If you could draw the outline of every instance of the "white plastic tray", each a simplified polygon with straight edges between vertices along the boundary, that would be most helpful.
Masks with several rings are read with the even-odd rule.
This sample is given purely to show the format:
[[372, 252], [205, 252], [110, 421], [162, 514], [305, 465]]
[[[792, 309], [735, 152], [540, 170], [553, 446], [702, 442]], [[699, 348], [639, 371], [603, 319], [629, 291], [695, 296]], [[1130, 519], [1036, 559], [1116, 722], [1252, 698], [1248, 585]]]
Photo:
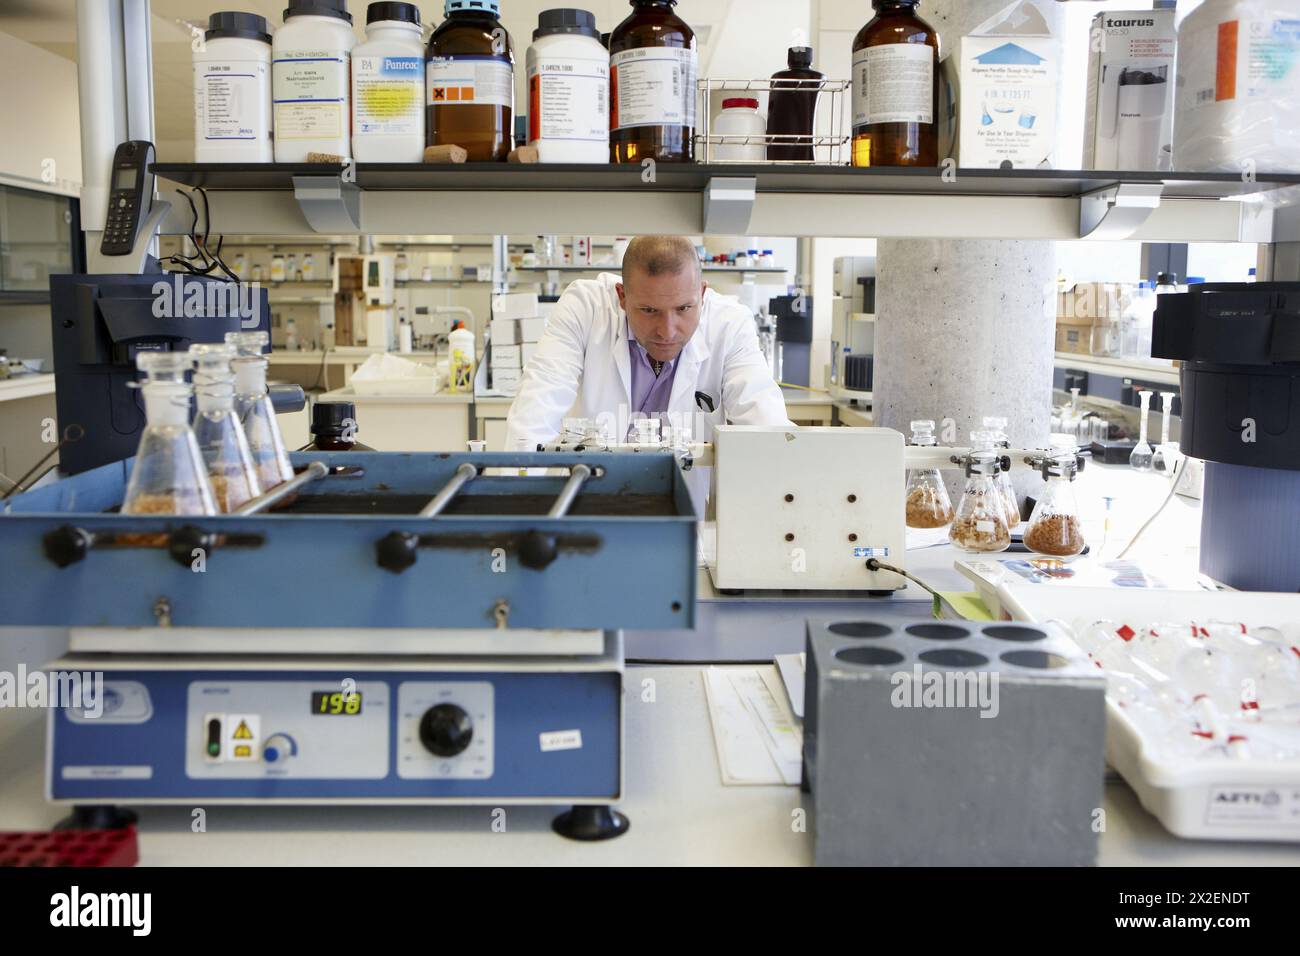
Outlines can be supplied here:
[[[1185, 838], [1300, 842], [1300, 760], [1161, 758], [1123, 710], [1107, 695], [1107, 760], [1135, 790], [1143, 806], [1174, 834]], [[1157, 621], [1240, 622], [1252, 627], [1294, 625], [1300, 621], [1300, 595], [1235, 592], [1126, 590], [1119, 588], [1049, 588], [1028, 584], [1005, 583], [998, 589], [1001, 606], [1013, 619], [1043, 624], [1050, 620], [1067, 623], [1084, 618], [1126, 620], [1139, 624]]]

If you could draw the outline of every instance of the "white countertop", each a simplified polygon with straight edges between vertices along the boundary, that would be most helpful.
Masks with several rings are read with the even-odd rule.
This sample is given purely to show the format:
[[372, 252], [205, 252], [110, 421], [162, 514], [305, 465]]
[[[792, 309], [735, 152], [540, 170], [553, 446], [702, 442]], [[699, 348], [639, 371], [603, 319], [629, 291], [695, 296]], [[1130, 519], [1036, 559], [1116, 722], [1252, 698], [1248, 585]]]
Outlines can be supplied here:
[[[417, 351], [409, 353], [390, 352], [386, 353], [362, 347], [343, 347], [329, 351], [325, 364], [334, 365], [362, 364], [371, 356], [381, 354], [389, 354], [410, 360], [423, 362], [439, 359], [446, 360], [446, 354], [426, 351]], [[292, 351], [276, 348], [268, 356], [270, 364], [277, 365], [319, 364], [326, 353], [320, 350], [300, 350]]]
[[453, 404], [468, 405], [476, 401], [471, 393], [452, 393], [444, 390], [431, 394], [358, 394], [350, 385], [343, 388], [324, 393], [318, 397], [316, 401], [348, 401], [360, 405], [371, 403], [410, 405], [434, 405]]
[[0, 402], [53, 394], [55, 390], [55, 376], [51, 373], [30, 373], [0, 379]]

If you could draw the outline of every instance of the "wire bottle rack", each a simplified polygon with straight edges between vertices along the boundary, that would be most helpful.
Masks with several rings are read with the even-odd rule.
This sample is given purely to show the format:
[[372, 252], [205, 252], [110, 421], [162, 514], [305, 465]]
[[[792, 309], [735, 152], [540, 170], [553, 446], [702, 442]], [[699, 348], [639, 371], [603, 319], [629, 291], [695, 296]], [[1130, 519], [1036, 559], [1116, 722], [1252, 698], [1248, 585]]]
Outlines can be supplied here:
[[[851, 93], [851, 80], [740, 80], [702, 79], [697, 82], [697, 134], [695, 138], [697, 161], [708, 164], [765, 164], [795, 166], [847, 166], [851, 158], [851, 136], [845, 110], [846, 99]], [[812, 135], [756, 135], [719, 133], [715, 131], [712, 105], [715, 99], [746, 97], [760, 100], [760, 105], [768, 101], [773, 91], [809, 91], [816, 87], [817, 97]], [[812, 147], [813, 159], [769, 159], [769, 146], [788, 147]], [[763, 158], [737, 157], [746, 147], [761, 147]]]

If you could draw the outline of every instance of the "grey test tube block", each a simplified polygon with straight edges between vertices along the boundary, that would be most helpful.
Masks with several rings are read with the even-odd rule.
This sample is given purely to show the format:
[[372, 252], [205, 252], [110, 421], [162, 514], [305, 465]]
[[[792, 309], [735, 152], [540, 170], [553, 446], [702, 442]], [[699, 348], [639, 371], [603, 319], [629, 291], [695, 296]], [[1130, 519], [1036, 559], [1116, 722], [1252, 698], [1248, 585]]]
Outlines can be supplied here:
[[[1056, 628], [1007, 623], [982, 625], [940, 621], [902, 626], [848, 618], [808, 623], [804, 729], [804, 788], [811, 791], [816, 865], [920, 865], [924, 866], [1093, 865], [1096, 857], [1104, 772], [1105, 678], [1073, 641]], [[937, 697], [935, 674], [951, 689]]]

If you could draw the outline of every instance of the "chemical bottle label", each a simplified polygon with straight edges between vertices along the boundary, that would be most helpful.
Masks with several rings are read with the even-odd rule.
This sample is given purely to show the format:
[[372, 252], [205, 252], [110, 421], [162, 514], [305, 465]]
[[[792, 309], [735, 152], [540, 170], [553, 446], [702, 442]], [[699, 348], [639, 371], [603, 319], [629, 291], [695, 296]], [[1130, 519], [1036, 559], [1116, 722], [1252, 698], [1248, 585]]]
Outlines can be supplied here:
[[614, 53], [611, 58], [611, 129], [615, 130], [646, 126], [683, 126], [693, 129], [696, 119], [696, 89], [698, 73], [698, 55], [695, 49], [664, 47], [645, 47]]
[[428, 61], [426, 68], [427, 104], [432, 105], [492, 105], [513, 109], [514, 101], [513, 66], [508, 60], [490, 56], [454, 56], [434, 58]]
[[207, 141], [224, 140], [252, 141], [270, 133], [270, 119], [266, 89], [268, 70], [265, 62], [251, 61], [228, 61], [220, 63], [194, 63], [196, 127], [200, 138]]
[[348, 58], [326, 51], [293, 51], [284, 53], [273, 60], [272, 71], [275, 134], [278, 140], [338, 138], [347, 134]]
[[352, 88], [353, 134], [414, 135], [423, 131], [424, 61], [423, 56], [354, 56], [352, 60]]
[[528, 78], [529, 100], [529, 142], [544, 140], [607, 143], [609, 130], [609, 64], [603, 60], [582, 60], [538, 58], [529, 68]]
[[911, 123], [930, 124], [934, 122], [935, 54], [933, 47], [923, 44], [899, 43], [871, 47], [855, 52], [853, 60], [853, 127], [887, 123]]

